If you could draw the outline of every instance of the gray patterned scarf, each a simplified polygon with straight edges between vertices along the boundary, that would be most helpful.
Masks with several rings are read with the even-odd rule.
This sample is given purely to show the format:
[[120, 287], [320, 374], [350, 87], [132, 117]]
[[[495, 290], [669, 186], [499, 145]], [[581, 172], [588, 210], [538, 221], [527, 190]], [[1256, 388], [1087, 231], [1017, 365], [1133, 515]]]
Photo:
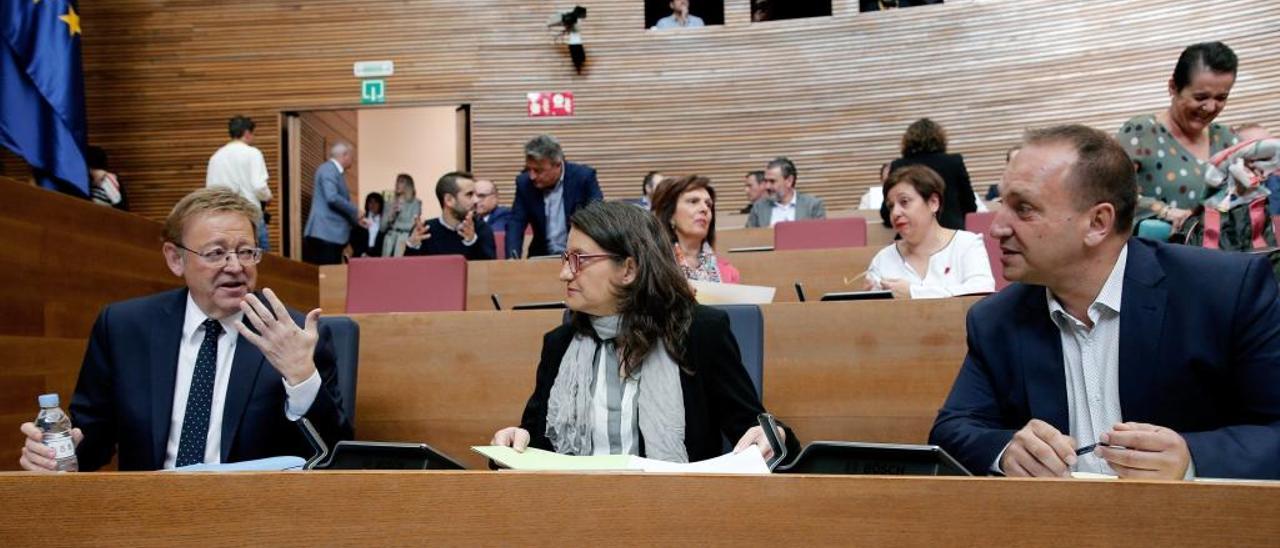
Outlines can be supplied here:
[[[591, 317], [592, 326], [601, 342], [581, 333], [575, 335], [562, 359], [559, 371], [550, 392], [546, 421], [546, 434], [556, 451], [562, 454], [591, 455], [593, 451], [592, 428], [594, 423], [592, 378], [597, 348], [603, 344], [608, 349], [613, 349], [612, 340], [617, 334], [621, 317], [615, 316]], [[667, 352], [664, 345], [660, 343], [644, 359], [641, 367], [631, 375], [637, 382], [636, 396], [639, 428], [644, 442], [645, 457], [672, 462], [689, 462], [684, 442], [685, 415], [678, 367]]]

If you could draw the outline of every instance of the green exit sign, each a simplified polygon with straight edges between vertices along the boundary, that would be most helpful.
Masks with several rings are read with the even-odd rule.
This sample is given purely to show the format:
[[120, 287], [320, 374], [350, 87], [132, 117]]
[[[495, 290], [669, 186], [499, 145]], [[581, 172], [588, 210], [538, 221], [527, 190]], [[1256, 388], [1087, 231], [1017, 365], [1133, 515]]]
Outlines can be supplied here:
[[370, 80], [363, 80], [361, 84], [361, 99], [363, 104], [376, 104], [385, 103], [385, 81], [381, 79], [372, 79]]

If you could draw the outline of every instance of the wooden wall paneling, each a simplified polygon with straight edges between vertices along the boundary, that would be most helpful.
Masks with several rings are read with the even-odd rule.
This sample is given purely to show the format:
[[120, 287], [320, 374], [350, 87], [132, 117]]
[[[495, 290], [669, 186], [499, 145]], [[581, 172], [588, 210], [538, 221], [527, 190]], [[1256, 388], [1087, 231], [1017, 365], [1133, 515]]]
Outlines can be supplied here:
[[[139, 212], [158, 219], [184, 191], [198, 185], [207, 156], [223, 141], [226, 116], [240, 111], [259, 120], [259, 143], [270, 162], [278, 159], [278, 124], [273, 118], [280, 110], [345, 109], [359, 105], [358, 84], [350, 69], [355, 60], [393, 59], [397, 73], [387, 79], [388, 106], [429, 103], [473, 105], [473, 171], [498, 181], [507, 197], [522, 162], [521, 143], [541, 131], [559, 136], [570, 159], [596, 166], [607, 197], [634, 196], [635, 181], [651, 168], [672, 174], [699, 173], [735, 189], [742, 173], [782, 154], [798, 162], [800, 190], [824, 196], [829, 209], [849, 208], [877, 178], [879, 164], [894, 159], [901, 132], [915, 117], [930, 116], [951, 133], [951, 150], [964, 154], [978, 191], [999, 179], [1005, 151], [1026, 127], [1077, 121], [1114, 131], [1128, 117], [1167, 106], [1165, 83], [1182, 46], [1215, 38], [1233, 45], [1241, 59], [1240, 77], [1221, 122], [1280, 125], [1280, 35], [1258, 31], [1280, 23], [1271, 0], [1240, 0], [1228, 10], [1193, 0], [971, 2], [956, 0], [940, 5], [865, 14], [839, 7], [829, 17], [749, 24], [747, 1], [726, 2], [727, 25], [671, 32], [643, 31], [643, 7], [630, 0], [598, 0], [581, 26], [589, 59], [584, 75], [573, 74], [565, 51], [545, 25], [553, 7], [516, 0], [372, 2], [356, 1], [167, 3], [160, 13], [149, 0], [124, 0], [83, 6], [84, 56], [91, 139], [110, 150]], [[573, 118], [530, 119], [525, 112], [525, 92], [573, 90], [578, 112]], [[741, 191], [725, 191], [720, 202], [726, 212], [743, 207]], [[449, 39], [405, 39], [414, 36], [445, 36]], [[461, 20], [470, 31], [456, 32]]]
[[[301, 186], [301, 214], [297, 219], [298, 223], [294, 230], [301, 234], [309, 217], [313, 199], [314, 179], [316, 169], [329, 159], [329, 147], [341, 141], [358, 145], [358, 133], [357, 112], [353, 110], [342, 110], [332, 111], [318, 110], [298, 113], [301, 123], [301, 153], [299, 159], [302, 178], [295, 182]], [[352, 166], [343, 172], [352, 201], [359, 209], [363, 209], [363, 201], [360, 197], [358, 175], [359, 149], [357, 145]]]
[[471, 451], [470, 446], [486, 444], [497, 429], [517, 424], [533, 386], [543, 335], [561, 323], [560, 310], [507, 312], [458, 312], [352, 315], [361, 326], [360, 373], [357, 400], [357, 435], [359, 439], [389, 441], [424, 441], [471, 467], [483, 467], [486, 459]]
[[565, 300], [565, 283], [559, 280], [559, 273], [563, 264], [558, 260], [541, 259], [529, 261], [469, 261], [467, 267], [467, 310], [493, 310], [491, 294], [497, 293], [504, 308], [509, 310], [513, 305], [540, 302], [556, 302]]
[[0, 423], [6, 431], [6, 443], [0, 443], [0, 470], [16, 470], [21, 453], [21, 436], [18, 432], [18, 424], [34, 420], [39, 410], [37, 396], [47, 393], [58, 393], [64, 410], [69, 407], [88, 340], [82, 336], [70, 338], [56, 337], [0, 335], [0, 357], [4, 358], [0, 371]]
[[944, 402], [967, 351], [964, 322], [968, 308], [978, 301], [977, 297], [921, 301], [877, 301], [806, 304], [776, 304], [763, 307], [765, 326], [764, 404], [770, 412], [785, 420], [804, 441], [825, 440], [925, 443], [937, 411]]
[[[964, 316], [976, 299], [899, 302], [891, 301], [769, 305], [762, 307], [765, 325], [765, 407], [792, 426], [804, 442], [819, 439], [923, 443], [965, 355]], [[483, 466], [484, 459], [468, 450], [473, 445], [486, 443], [497, 428], [516, 424], [532, 389], [544, 334], [560, 324], [562, 311], [469, 312], [352, 315], [361, 327], [360, 379], [357, 398], [357, 437], [365, 440], [426, 442], [469, 465]]]
[[741, 283], [745, 284], [775, 287], [777, 291], [774, 298], [775, 303], [787, 303], [798, 302], [798, 297], [794, 290], [794, 283], [802, 282], [808, 301], [818, 301], [823, 294], [831, 292], [860, 291], [862, 280], [859, 275], [867, 270], [871, 260], [880, 248], [858, 247], [850, 248], [783, 251], [752, 253], [735, 253], [725, 256], [741, 273]]
[[[160, 252], [162, 224], [138, 216], [93, 204], [88, 201], [26, 185], [0, 181], [0, 335], [85, 337], [102, 306], [110, 303], [181, 286], [183, 282], [169, 271]], [[268, 255], [259, 266], [259, 287], [271, 287], [292, 307], [307, 310], [320, 302], [316, 267]]]
[[0, 176], [8, 178], [17, 181], [25, 181], [29, 180], [31, 173], [30, 167], [23, 159], [12, 152], [6, 147], [0, 146]]

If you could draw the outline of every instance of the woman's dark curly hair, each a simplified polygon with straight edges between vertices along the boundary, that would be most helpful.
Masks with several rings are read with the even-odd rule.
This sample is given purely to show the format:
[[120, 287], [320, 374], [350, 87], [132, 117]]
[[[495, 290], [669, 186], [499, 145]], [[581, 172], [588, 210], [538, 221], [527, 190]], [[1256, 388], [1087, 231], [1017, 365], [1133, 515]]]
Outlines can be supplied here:
[[919, 154], [932, 153], [945, 153], [947, 146], [947, 135], [942, 126], [927, 118], [922, 118], [912, 123], [903, 134], [901, 142], [901, 155], [905, 157]]
[[[570, 219], [571, 226], [591, 239], [606, 252], [617, 256], [614, 261], [621, 265], [630, 257], [636, 264], [636, 275], [632, 283], [614, 288], [618, 302], [618, 313], [621, 317], [616, 343], [622, 354], [620, 362], [627, 376], [639, 369], [647, 355], [662, 343], [674, 361], [683, 368], [684, 343], [693, 318], [695, 302], [691, 287], [679, 268], [657, 218], [648, 212], [627, 203], [597, 201], [580, 208]], [[576, 331], [589, 335], [594, 334], [589, 315], [574, 311], [572, 321]]]

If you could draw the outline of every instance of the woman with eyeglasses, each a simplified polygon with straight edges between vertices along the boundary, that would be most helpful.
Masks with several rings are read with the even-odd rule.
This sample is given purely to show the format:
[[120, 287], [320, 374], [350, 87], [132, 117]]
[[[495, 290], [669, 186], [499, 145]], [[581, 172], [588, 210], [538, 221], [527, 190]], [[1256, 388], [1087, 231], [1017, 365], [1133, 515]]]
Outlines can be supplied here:
[[670, 235], [667, 239], [671, 242], [677, 263], [686, 278], [693, 280], [727, 283], [738, 283], [741, 274], [729, 262], [716, 254], [713, 247], [715, 242], [715, 191], [709, 178], [693, 175], [677, 179], [671, 178], [662, 180], [653, 191], [651, 210]]
[[[756, 418], [764, 409], [743, 365], [725, 312], [695, 304], [692, 291], [674, 260], [656, 216], [622, 202], [593, 202], [572, 215], [560, 279], [566, 284], [566, 303], [572, 311], [572, 321], [549, 332], [544, 340], [534, 391], [526, 406], [520, 425], [496, 431], [491, 443], [521, 450], [532, 447], [573, 455], [631, 454], [672, 462], [694, 462], [723, 454], [724, 438], [736, 442], [735, 452], [756, 444], [767, 458], [773, 453]], [[799, 445], [788, 429], [782, 433], [791, 455]]]

